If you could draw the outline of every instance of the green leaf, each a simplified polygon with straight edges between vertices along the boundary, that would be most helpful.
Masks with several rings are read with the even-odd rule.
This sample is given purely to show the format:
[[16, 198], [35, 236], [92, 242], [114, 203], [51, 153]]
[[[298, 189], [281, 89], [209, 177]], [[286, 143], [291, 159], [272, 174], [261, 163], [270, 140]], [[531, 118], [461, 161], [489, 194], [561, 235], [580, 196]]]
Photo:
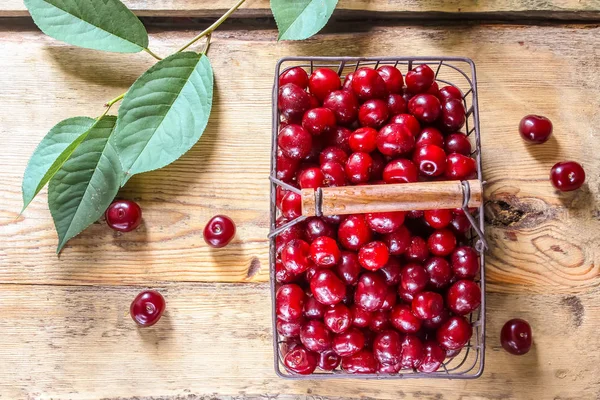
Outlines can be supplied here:
[[85, 137], [88, 131], [96, 121], [94, 119], [86, 117], [74, 117], [60, 122], [52, 128], [40, 143], [31, 157], [25, 171], [22, 185], [23, 205], [22, 213], [33, 199], [41, 190], [61, 167]]
[[211, 111], [213, 92], [213, 75], [210, 63], [206, 56], [191, 52], [186, 52], [173, 55], [157, 63], [141, 76], [127, 92], [119, 109], [117, 126], [113, 141], [119, 155], [125, 174], [124, 183], [133, 175], [161, 168], [175, 161], [190, 149], [200, 138], [207, 124]]
[[279, 35], [278, 40], [301, 40], [306, 39], [316, 34], [324, 27], [331, 16], [337, 4], [338, 0], [271, 0], [270, 2], [272, 11], [279, 30]]
[[91, 49], [123, 53], [133, 53], [142, 51], [148, 47], [148, 37], [145, 27], [137, 17], [119, 0], [24, 0], [25, 4], [38, 27], [47, 35], [70, 44]]
[[56, 174], [49, 184], [48, 197], [49, 206], [59, 238], [57, 253], [63, 248], [67, 241], [78, 234], [91, 224], [98, 220], [117, 194], [122, 177], [121, 166], [116, 152], [109, 139], [116, 124], [116, 116], [104, 116], [91, 128], [88, 135]]

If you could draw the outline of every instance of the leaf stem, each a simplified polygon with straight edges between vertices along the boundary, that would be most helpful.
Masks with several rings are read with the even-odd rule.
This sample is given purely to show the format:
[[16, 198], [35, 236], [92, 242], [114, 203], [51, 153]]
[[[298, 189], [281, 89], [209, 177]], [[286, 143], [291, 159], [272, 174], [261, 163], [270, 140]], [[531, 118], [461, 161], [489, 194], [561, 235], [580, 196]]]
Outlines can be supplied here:
[[238, 0], [238, 2], [221, 17], [210, 26], [199, 34], [193, 39], [188, 43], [176, 52], [182, 52], [195, 43], [203, 37], [208, 35], [212, 33], [216, 29], [232, 14], [246, 1], [244, 0]]
[[211, 34], [208, 34], [206, 37], [206, 41], [204, 49], [202, 53], [202, 55], [203, 53], [205, 56], [209, 49], [211, 40]]
[[113, 105], [119, 101], [123, 99], [126, 94], [127, 93], [124, 93], [106, 103], [105, 106], [106, 107], [110, 108]]
[[160, 61], [160, 60], [164, 59], [162, 58], [153, 52], [148, 48], [144, 48], [145, 53], [146, 52], [156, 59]]

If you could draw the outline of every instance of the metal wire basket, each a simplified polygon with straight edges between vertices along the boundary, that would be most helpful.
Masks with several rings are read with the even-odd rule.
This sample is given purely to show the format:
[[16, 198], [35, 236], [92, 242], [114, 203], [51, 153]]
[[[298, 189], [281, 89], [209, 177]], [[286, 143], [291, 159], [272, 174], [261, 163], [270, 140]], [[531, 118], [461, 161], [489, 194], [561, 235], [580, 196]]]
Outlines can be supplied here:
[[[456, 57], [374, 57], [366, 58], [344, 57], [284, 57], [276, 64], [273, 90], [272, 115], [272, 145], [270, 178], [271, 182], [270, 205], [270, 279], [272, 304], [274, 366], [278, 376], [289, 379], [322, 379], [335, 378], [376, 379], [422, 378], [441, 379], [473, 379], [481, 376], [484, 367], [485, 351], [485, 251], [487, 247], [484, 235], [484, 225], [483, 204], [472, 216], [466, 212], [472, 226], [467, 236], [479, 255], [480, 267], [479, 284], [482, 296], [480, 308], [469, 316], [474, 332], [470, 341], [460, 353], [451, 359], [447, 359], [439, 370], [433, 373], [422, 373], [417, 371], [403, 370], [395, 374], [350, 374], [338, 369], [331, 372], [316, 371], [310, 375], [299, 375], [288, 372], [282, 362], [283, 353], [282, 348], [284, 341], [279, 335], [276, 328], [275, 294], [278, 287], [276, 280], [276, 235], [290, 225], [300, 222], [305, 217], [300, 217], [280, 227], [276, 227], [278, 212], [276, 204], [276, 190], [278, 185], [287, 189], [291, 187], [276, 178], [277, 137], [279, 129], [278, 95], [280, 74], [293, 67], [302, 67], [310, 74], [315, 68], [326, 67], [337, 71], [342, 80], [345, 75], [363, 66], [377, 68], [382, 65], [391, 65], [400, 69], [404, 76], [414, 65], [427, 64], [435, 71], [435, 80], [445, 85], [455, 86], [462, 92], [466, 113], [465, 131], [474, 149], [471, 156], [475, 158], [477, 166], [477, 178], [483, 186], [476, 74], [474, 62], [470, 58]], [[470, 195], [468, 185], [463, 192], [465, 210]]]

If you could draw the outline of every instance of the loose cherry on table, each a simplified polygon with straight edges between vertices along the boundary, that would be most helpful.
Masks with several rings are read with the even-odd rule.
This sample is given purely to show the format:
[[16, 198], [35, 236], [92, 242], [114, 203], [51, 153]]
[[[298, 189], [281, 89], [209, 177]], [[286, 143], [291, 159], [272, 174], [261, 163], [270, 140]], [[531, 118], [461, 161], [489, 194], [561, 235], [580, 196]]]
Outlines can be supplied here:
[[579, 163], [572, 161], [564, 161], [556, 164], [552, 167], [550, 177], [553, 186], [560, 191], [571, 191], [579, 189], [583, 184], [585, 180], [585, 171]]
[[130, 314], [133, 320], [141, 327], [148, 327], [157, 323], [161, 317], [165, 309], [166, 305], [164, 298], [158, 291], [148, 290], [138, 294], [132, 302], [130, 308]]
[[527, 353], [531, 349], [532, 343], [532, 333], [530, 325], [525, 320], [519, 319], [511, 319], [505, 323], [501, 331], [501, 335], [500, 335], [502, 347], [508, 352], [515, 355], [522, 355]]
[[206, 243], [210, 246], [216, 248], [221, 248], [226, 246], [234, 239], [236, 232], [236, 225], [232, 219], [224, 215], [217, 215], [210, 219], [204, 229], [203, 236]]
[[545, 143], [551, 136], [553, 129], [552, 123], [547, 117], [536, 115], [527, 115], [521, 119], [519, 126], [519, 131], [522, 138], [531, 143], [538, 144]]
[[140, 207], [136, 202], [129, 200], [117, 200], [112, 202], [105, 212], [105, 217], [107, 224], [111, 229], [122, 232], [129, 232], [135, 230], [141, 224], [142, 218], [142, 212]]

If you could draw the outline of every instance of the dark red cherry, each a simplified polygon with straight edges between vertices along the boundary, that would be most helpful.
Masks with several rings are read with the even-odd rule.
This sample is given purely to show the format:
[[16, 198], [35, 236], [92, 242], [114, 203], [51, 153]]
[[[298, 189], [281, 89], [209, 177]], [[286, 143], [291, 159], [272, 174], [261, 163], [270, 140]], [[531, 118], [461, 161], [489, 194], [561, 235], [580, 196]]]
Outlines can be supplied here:
[[303, 319], [291, 321], [285, 321], [279, 318], [277, 320], [276, 327], [278, 334], [286, 338], [295, 338], [299, 336], [302, 325], [304, 323]]
[[292, 83], [283, 84], [279, 89], [278, 100], [278, 109], [285, 120], [289, 122], [300, 122], [304, 113], [311, 107], [311, 101], [307, 92], [300, 87]]
[[318, 68], [310, 76], [308, 84], [310, 92], [320, 100], [323, 101], [329, 93], [341, 89], [341, 82], [340, 78], [336, 72], [327, 68]]
[[391, 256], [388, 261], [379, 271], [383, 276], [388, 286], [395, 286], [399, 284], [401, 278], [401, 274], [402, 268], [400, 263], [396, 257]]
[[402, 338], [400, 334], [393, 330], [387, 330], [379, 333], [375, 338], [373, 342], [373, 353], [378, 362], [382, 364], [392, 364], [392, 365], [400, 363], [402, 356]]
[[379, 274], [372, 272], [365, 272], [360, 276], [356, 287], [355, 296], [355, 304], [366, 311], [374, 311], [379, 310], [385, 301], [387, 286], [383, 277]]
[[435, 289], [442, 289], [447, 286], [450, 282], [453, 276], [452, 268], [447, 260], [441, 257], [431, 257], [425, 262], [424, 267], [427, 272], [429, 276], [429, 282], [431, 286]]
[[451, 258], [451, 263], [452, 269], [457, 278], [464, 279], [474, 279], [480, 268], [477, 252], [471, 246], [462, 246], [457, 248], [452, 253]]
[[327, 236], [322, 236], [315, 239], [310, 246], [310, 254], [313, 261], [317, 266], [328, 268], [335, 266], [339, 262], [341, 255], [340, 250], [335, 239]]
[[365, 183], [369, 181], [373, 162], [371, 157], [368, 153], [362, 152], [356, 152], [351, 154], [346, 162], [345, 169], [347, 178], [350, 182], [354, 184]]
[[382, 154], [389, 156], [395, 156], [409, 152], [415, 147], [415, 137], [405, 125], [392, 123], [385, 126], [379, 131], [377, 138], [377, 147]]
[[421, 292], [415, 295], [412, 304], [412, 310], [415, 316], [423, 320], [436, 318], [441, 315], [444, 307], [444, 301], [442, 296], [438, 293], [426, 291], [425, 292]]
[[526, 354], [530, 350], [532, 343], [532, 331], [530, 325], [525, 320], [519, 319], [511, 319], [505, 323], [501, 331], [501, 346], [508, 352], [515, 355], [521, 355]]
[[122, 232], [129, 232], [135, 230], [141, 224], [142, 218], [142, 212], [140, 207], [136, 202], [129, 200], [116, 200], [109, 206], [105, 212], [105, 217], [107, 224], [111, 229]]
[[424, 262], [429, 256], [429, 250], [426, 241], [422, 238], [418, 236], [413, 236], [407, 249], [404, 254], [407, 260], [415, 262]]
[[339, 126], [334, 129], [332, 134], [328, 135], [328, 140], [327, 142], [329, 146], [337, 147], [338, 148], [346, 153], [346, 160], [347, 158], [347, 154], [351, 153], [351, 150], [349, 146], [349, 138], [352, 133], [350, 129], [343, 127]]
[[441, 88], [440, 87], [439, 92], [440, 101], [445, 102], [452, 99], [462, 100], [462, 94], [460, 90], [454, 86], [445, 86]]
[[354, 72], [350, 72], [345, 78], [343, 83], [342, 88], [344, 90], [352, 91], [352, 81], [354, 76]]
[[461, 154], [455, 153], [447, 155], [445, 175], [448, 179], [455, 180], [464, 180], [469, 179], [475, 176], [476, 172], [476, 165], [475, 160], [470, 157]]
[[378, 133], [375, 129], [368, 127], [361, 127], [352, 133], [349, 138], [349, 146], [353, 152], [361, 152], [370, 153], [374, 151], [377, 147], [377, 137]]
[[440, 121], [440, 123], [444, 129], [448, 132], [454, 132], [460, 130], [464, 126], [466, 118], [465, 109], [462, 100], [451, 99], [445, 102], [442, 106]]
[[302, 345], [295, 345], [284, 355], [283, 363], [288, 370], [297, 374], [308, 375], [313, 373], [317, 366], [317, 354], [309, 351]]
[[298, 168], [300, 161], [295, 159], [290, 158], [286, 156], [281, 148], [278, 148], [277, 153], [276, 165], [277, 171], [276, 177], [281, 180], [285, 182], [291, 182], [295, 178]]
[[405, 80], [408, 92], [413, 93], [422, 93], [428, 90], [433, 83], [435, 78], [435, 74], [433, 70], [426, 64], [422, 64], [409, 71], [406, 75], [406, 79]]
[[413, 160], [422, 175], [432, 177], [439, 176], [443, 174], [446, 168], [446, 154], [442, 148], [432, 144], [425, 144], [417, 148], [413, 156]]
[[326, 310], [324, 317], [324, 322], [327, 327], [334, 333], [340, 333], [344, 332], [349, 329], [352, 324], [352, 315], [348, 307], [343, 304], [338, 304]]
[[366, 214], [366, 220], [369, 226], [375, 233], [386, 234], [391, 233], [395, 231], [401, 227], [404, 222], [405, 217], [405, 213], [400, 211], [401, 212], [392, 212], [372, 213]]
[[401, 281], [399, 289], [401, 289], [411, 294], [416, 294], [424, 290], [429, 282], [429, 278], [427, 273], [425, 269], [420, 265], [415, 263], [408, 263], [404, 268], [401, 273]]
[[373, 98], [381, 99], [386, 97], [388, 93], [385, 81], [378, 72], [370, 68], [364, 67], [355, 71], [352, 80], [352, 87], [353, 91], [362, 102]]
[[438, 119], [442, 113], [442, 106], [438, 98], [430, 94], [418, 94], [412, 98], [408, 103], [408, 111], [420, 121], [428, 123], [432, 123]]
[[342, 301], [346, 293], [346, 285], [336, 276], [334, 272], [328, 269], [327, 269], [317, 271], [310, 281], [310, 287], [316, 300], [326, 305], [333, 305]]
[[347, 183], [347, 178], [345, 170], [345, 166], [337, 162], [327, 162], [321, 165], [321, 171], [324, 177], [323, 183], [327, 186], [330, 187], [345, 186]]
[[372, 159], [371, 172], [370, 179], [372, 184], [381, 184], [385, 183], [383, 180], [383, 172], [387, 162], [383, 155], [376, 151], [370, 154]]
[[373, 353], [367, 350], [362, 350], [357, 353], [349, 357], [342, 358], [342, 368], [345, 372], [353, 374], [368, 374], [377, 372], [378, 366], [377, 361], [373, 355]]
[[481, 305], [481, 291], [479, 287], [475, 282], [468, 280], [459, 280], [452, 285], [448, 291], [446, 297], [446, 304], [451, 311], [458, 315], [466, 315], [476, 310]]
[[353, 92], [342, 90], [338, 90], [330, 93], [325, 99], [323, 103], [323, 106], [333, 111], [339, 124], [348, 125], [354, 122], [358, 118], [359, 102]]
[[551, 136], [553, 128], [552, 122], [548, 118], [537, 115], [526, 115], [520, 122], [519, 127], [519, 131], [523, 139], [529, 142], [538, 144], [546, 142]]
[[317, 364], [319, 368], [325, 371], [332, 371], [336, 369], [340, 365], [341, 361], [341, 357], [331, 349], [318, 353], [318, 359]]
[[303, 128], [313, 135], [316, 136], [332, 132], [336, 125], [336, 121], [334, 113], [329, 108], [319, 107], [307, 111], [303, 116], [302, 123]]
[[[279, 255], [285, 246], [294, 239], [304, 239], [304, 234], [302, 224], [297, 224], [291, 226], [287, 228], [283, 231], [279, 233], [276, 238], [276, 250]], [[281, 217], [277, 221], [276, 226], [279, 227], [288, 222], [287, 218]]]
[[235, 236], [236, 230], [235, 224], [231, 218], [223, 215], [217, 215], [210, 219], [204, 229], [203, 236], [206, 243], [213, 248], [221, 248], [227, 246], [232, 241]]
[[550, 177], [552, 184], [555, 188], [561, 191], [571, 191], [579, 189], [583, 184], [585, 180], [585, 172], [581, 165], [573, 161], [567, 161], [563, 162], [559, 162], [552, 167]]
[[342, 281], [347, 285], [352, 285], [356, 283], [358, 279], [361, 269], [358, 259], [357, 254], [349, 251], [342, 251], [341, 254], [340, 260], [335, 268], [335, 271]]
[[354, 304], [353, 303], [350, 307], [352, 318], [352, 322], [353, 326], [360, 328], [365, 328], [369, 326], [372, 318], [373, 313], [369, 311], [366, 311]]
[[441, 229], [447, 227], [451, 223], [453, 216], [453, 212], [449, 209], [439, 209], [435, 210], [425, 210], [424, 215], [425, 220], [432, 228], [437, 229]]
[[357, 251], [365, 244], [372, 240], [372, 233], [363, 215], [351, 215], [341, 222], [338, 231], [338, 239], [340, 244], [347, 249]]
[[305, 271], [312, 266], [312, 262], [310, 258], [310, 245], [303, 240], [297, 239], [293, 239], [285, 245], [281, 253], [281, 257], [284, 267], [291, 273], [297, 275]]
[[391, 328], [391, 324], [389, 318], [389, 311], [383, 310], [379, 310], [374, 312], [373, 311], [371, 322], [370, 320], [369, 329], [373, 332], [380, 332], [387, 329]]
[[325, 222], [322, 218], [318, 217], [311, 217], [306, 220], [305, 226], [305, 232], [307, 240], [311, 242], [317, 238], [323, 236], [327, 236], [336, 239], [336, 231], [332, 224]]
[[453, 153], [458, 153], [467, 156], [471, 155], [472, 148], [467, 136], [462, 133], [459, 132], [448, 135], [446, 139], [445, 149], [448, 154]]
[[402, 95], [398, 94], [390, 94], [387, 99], [388, 115], [392, 115], [403, 114], [407, 113], [408, 111], [407, 101], [403, 97]]
[[[388, 288], [386, 294], [385, 299], [380, 309], [380, 311], [391, 311], [391, 310], [395, 305], [397, 301], [397, 288], [395, 287], [388, 286]], [[387, 284], [387, 279], [386, 282]]]
[[443, 349], [452, 350], [462, 349], [469, 341], [472, 335], [472, 326], [466, 318], [461, 316], [454, 316], [450, 318], [438, 328], [436, 335], [437, 341]]
[[317, 352], [326, 350], [331, 348], [332, 342], [330, 331], [323, 322], [316, 320], [308, 320], [302, 327], [300, 331], [300, 339], [302, 343], [308, 350]]
[[434, 81], [427, 91], [425, 93], [433, 95], [441, 101], [440, 96], [440, 91], [438, 83]]
[[385, 166], [383, 173], [383, 178], [386, 183], [406, 183], [417, 182], [418, 178], [418, 169], [414, 163], [407, 159], [401, 158], [402, 159], [397, 159], [390, 162]]
[[304, 304], [303, 313], [304, 317], [308, 319], [322, 319], [325, 314], [327, 307], [321, 303], [317, 301], [314, 297], [307, 297]]
[[386, 85], [388, 93], [395, 94], [402, 93], [404, 82], [402, 74], [397, 68], [389, 65], [385, 65], [378, 67], [377, 71], [384, 81]]
[[293, 274], [286, 270], [281, 259], [277, 259], [276, 262], [276, 281], [279, 283], [285, 284], [286, 283], [290, 283], [294, 282], [297, 278], [297, 276]]
[[418, 136], [421, 131], [421, 127], [418, 121], [413, 115], [409, 114], [400, 114], [396, 115], [390, 119], [389, 123], [394, 124], [399, 124], [405, 127], [410, 131], [414, 138], [418, 137]]
[[441, 148], [444, 148], [444, 137], [441, 132], [437, 129], [433, 127], [425, 127], [418, 136], [416, 142], [416, 148], [422, 145], [429, 144], [435, 145]]
[[419, 338], [410, 334], [406, 334], [402, 342], [402, 353], [401, 364], [403, 368], [407, 368], [411, 369], [418, 368], [422, 362], [425, 355], [424, 352], [423, 344]]
[[457, 243], [455, 235], [450, 230], [446, 229], [441, 229], [435, 231], [428, 239], [427, 244], [429, 251], [433, 254], [439, 256], [446, 256], [450, 254], [455, 248]]
[[424, 357], [421, 363], [418, 368], [419, 371], [426, 373], [432, 373], [437, 371], [440, 367], [444, 361], [446, 357], [446, 353], [435, 341], [429, 340], [424, 343]]
[[295, 67], [290, 69], [280, 74], [279, 81], [279, 85], [282, 86], [286, 84], [291, 83], [296, 85], [303, 89], [307, 89], [309, 80], [307, 72], [301, 67]]
[[365, 345], [365, 337], [363, 333], [359, 330], [355, 328], [352, 328], [343, 333], [334, 335], [332, 343], [332, 348], [336, 353], [342, 357], [349, 357], [359, 352]]
[[320, 163], [323, 164], [327, 162], [336, 162], [344, 165], [348, 157], [348, 155], [345, 151], [338, 147], [330, 146], [321, 151], [320, 156]]
[[436, 317], [431, 319], [427, 319], [422, 321], [422, 325], [425, 329], [429, 330], [433, 330], [432, 331], [437, 329], [449, 319], [451, 315], [449, 311], [448, 310], [444, 308], [441, 313], [441, 314]]
[[139, 293], [132, 302], [130, 306], [130, 314], [133, 320], [141, 327], [148, 327], [157, 323], [160, 319], [166, 307], [166, 304], [163, 296], [157, 291], [151, 290], [147, 290]]
[[312, 136], [305, 129], [298, 125], [291, 124], [286, 126], [279, 131], [278, 140], [279, 147], [280, 147], [286, 157], [296, 160], [300, 160], [307, 156], [310, 152], [312, 147]]
[[301, 319], [303, 315], [303, 310], [305, 299], [305, 294], [301, 287], [295, 284], [282, 285], [277, 291], [276, 296], [276, 311], [277, 317], [284, 321], [296, 321]]
[[359, 109], [359, 121], [362, 126], [375, 128], [377, 129], [385, 124], [389, 117], [389, 110], [386, 101], [379, 99], [371, 99], [362, 104]]
[[458, 214], [454, 215], [450, 225], [450, 229], [458, 236], [463, 235], [468, 232], [472, 225], [464, 213], [462, 214]]
[[391, 322], [394, 327], [401, 332], [406, 333], [410, 333], [414, 334], [420, 331], [422, 324], [421, 319], [415, 316], [410, 306], [406, 304], [399, 304], [394, 306], [391, 312], [390, 319]]

